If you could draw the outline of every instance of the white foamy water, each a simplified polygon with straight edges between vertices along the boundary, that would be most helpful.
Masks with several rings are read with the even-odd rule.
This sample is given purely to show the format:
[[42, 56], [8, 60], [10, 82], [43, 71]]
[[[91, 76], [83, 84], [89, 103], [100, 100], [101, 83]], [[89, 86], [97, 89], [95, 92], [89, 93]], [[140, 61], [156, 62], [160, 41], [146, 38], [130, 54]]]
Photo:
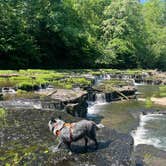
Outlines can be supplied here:
[[22, 108], [31, 109], [41, 109], [42, 107], [42, 105], [40, 101], [33, 100], [35, 101], [28, 99], [24, 99], [20, 100], [16, 100], [4, 101], [0, 101], [0, 106], [6, 108], [17, 108], [24, 109]]
[[106, 103], [106, 101], [105, 94], [103, 93], [97, 93], [96, 95], [96, 99], [95, 104], [102, 104]]
[[140, 115], [140, 121], [139, 125], [136, 130], [132, 132], [132, 136], [134, 137], [134, 142], [135, 146], [140, 145], [138, 144], [143, 144], [152, 145], [155, 147], [163, 150], [166, 151], [166, 116], [161, 114], [148, 114], [146, 115]]
[[88, 110], [87, 115], [88, 117], [92, 117], [99, 113], [101, 110], [97, 108], [97, 106], [102, 105], [108, 103], [106, 101], [105, 94], [103, 93], [97, 93], [96, 96], [96, 101], [94, 102], [88, 102]]

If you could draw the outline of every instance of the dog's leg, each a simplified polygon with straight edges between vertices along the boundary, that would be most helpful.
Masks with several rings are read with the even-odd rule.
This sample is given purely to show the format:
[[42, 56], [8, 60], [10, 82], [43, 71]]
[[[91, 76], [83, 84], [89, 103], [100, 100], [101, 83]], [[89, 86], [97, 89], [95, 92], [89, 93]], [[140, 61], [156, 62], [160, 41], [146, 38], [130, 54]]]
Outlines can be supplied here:
[[61, 146], [62, 144], [61, 140], [56, 147], [58, 150]]
[[96, 151], [98, 148], [98, 143], [96, 138], [93, 139], [95, 143], [96, 148], [95, 146]]
[[88, 140], [88, 138], [86, 137], [84, 137], [85, 143], [85, 150], [87, 150]]
[[98, 148], [98, 144], [97, 140], [95, 136], [88, 136], [90, 139], [94, 141], [95, 145], [95, 146], [96, 151]]
[[70, 151], [72, 151], [71, 147], [71, 143], [69, 142], [67, 142], [65, 143], [67, 147], [69, 150]]
[[54, 147], [52, 147], [52, 151], [54, 152], [58, 152], [62, 144], [61, 140], [58, 144], [59, 145], [57, 145]]

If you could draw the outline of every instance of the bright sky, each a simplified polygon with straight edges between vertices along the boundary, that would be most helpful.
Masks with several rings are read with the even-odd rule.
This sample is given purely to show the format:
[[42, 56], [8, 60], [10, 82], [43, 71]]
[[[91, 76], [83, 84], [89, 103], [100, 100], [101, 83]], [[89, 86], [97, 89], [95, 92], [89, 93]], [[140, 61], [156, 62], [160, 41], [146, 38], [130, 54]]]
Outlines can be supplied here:
[[143, 3], [147, 0], [140, 0], [141, 2], [142, 3]]

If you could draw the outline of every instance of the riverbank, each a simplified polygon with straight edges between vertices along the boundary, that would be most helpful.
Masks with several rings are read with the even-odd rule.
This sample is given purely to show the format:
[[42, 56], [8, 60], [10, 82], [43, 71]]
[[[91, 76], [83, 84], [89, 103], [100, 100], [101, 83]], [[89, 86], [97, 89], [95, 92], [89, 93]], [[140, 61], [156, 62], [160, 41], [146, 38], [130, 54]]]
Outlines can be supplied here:
[[[158, 98], [154, 97], [151, 97], [150, 99], [154, 104], [163, 105], [161, 106], [166, 106], [166, 97]], [[140, 98], [137, 100], [145, 102], [147, 100], [144, 98]]]

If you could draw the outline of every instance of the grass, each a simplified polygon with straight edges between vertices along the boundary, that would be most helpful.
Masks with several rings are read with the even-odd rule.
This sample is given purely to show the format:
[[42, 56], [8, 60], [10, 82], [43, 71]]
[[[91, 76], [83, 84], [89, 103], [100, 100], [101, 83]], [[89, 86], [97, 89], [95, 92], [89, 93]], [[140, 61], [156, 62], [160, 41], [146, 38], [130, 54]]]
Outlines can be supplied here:
[[4, 108], [0, 108], [0, 129], [2, 127], [3, 129], [4, 125], [6, 125], [6, 120], [7, 112]]
[[0, 108], [0, 118], [4, 118], [5, 114], [6, 114], [6, 110], [2, 108]]
[[159, 93], [160, 97], [166, 97], [166, 85], [162, 85], [164, 86], [160, 86], [159, 89]]
[[82, 86], [87, 86], [91, 85], [91, 81], [86, 79], [87, 78], [79, 77], [74, 77], [70, 78], [67, 78], [63, 80], [59, 80], [53, 81], [52, 85], [59, 88], [71, 89], [72, 88], [77, 86], [81, 87], [80, 86], [84, 87]]
[[146, 98], [145, 105], [145, 106], [147, 109], [152, 107], [153, 104], [150, 98]]

